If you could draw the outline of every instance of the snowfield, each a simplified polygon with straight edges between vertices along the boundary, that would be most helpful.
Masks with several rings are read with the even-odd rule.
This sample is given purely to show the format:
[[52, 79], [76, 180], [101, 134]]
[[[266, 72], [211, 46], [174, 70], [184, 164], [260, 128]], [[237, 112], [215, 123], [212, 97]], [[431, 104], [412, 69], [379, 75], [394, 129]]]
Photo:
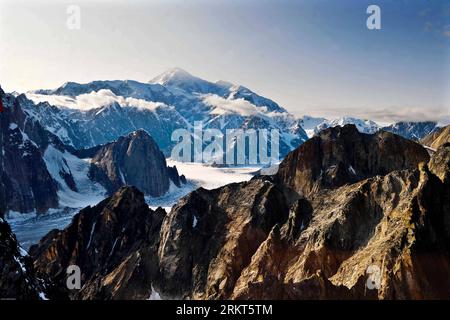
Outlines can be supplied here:
[[39, 240], [50, 231], [54, 229], [60, 229], [70, 224], [72, 218], [78, 211], [78, 209], [70, 208], [66, 208], [62, 209], [51, 209], [47, 214], [41, 215], [37, 215], [33, 213], [24, 214], [20, 213], [8, 213], [7, 218], [12, 230], [16, 235], [17, 239], [22, 247], [28, 250], [31, 245], [38, 243]]
[[228, 167], [221, 167], [223, 168], [209, 166], [199, 163], [185, 163], [174, 161], [169, 159], [166, 163], [170, 166], [176, 165], [178, 172], [184, 175], [187, 179], [196, 183], [197, 187], [202, 187], [206, 189], [214, 189], [230, 183], [245, 181], [250, 180], [253, 176], [253, 172], [259, 170], [261, 166], [250, 166]]
[[158, 198], [146, 197], [146, 200], [150, 207], [150, 208], [155, 209], [160, 206], [169, 212], [173, 205], [175, 205], [178, 200], [197, 188], [202, 187], [206, 189], [214, 189], [223, 186], [227, 184], [236, 182], [247, 181], [251, 179], [256, 171], [261, 168], [257, 166], [227, 167], [220, 168], [218, 167], [214, 167], [200, 163], [185, 163], [167, 159], [167, 166], [176, 166], [179, 173], [184, 175], [188, 181], [187, 184], [179, 188], [172, 184], [167, 194]]
[[[62, 152], [49, 145], [43, 156], [48, 170], [52, 177], [59, 184], [58, 191], [59, 202], [61, 207], [77, 208], [81, 208], [98, 203], [105, 198], [106, 190], [99, 184], [92, 181], [88, 178], [88, 173], [90, 164], [88, 159], [80, 159], [68, 152]], [[65, 180], [61, 177], [60, 172], [71, 173], [76, 184], [77, 192], [73, 190], [66, 184]]]

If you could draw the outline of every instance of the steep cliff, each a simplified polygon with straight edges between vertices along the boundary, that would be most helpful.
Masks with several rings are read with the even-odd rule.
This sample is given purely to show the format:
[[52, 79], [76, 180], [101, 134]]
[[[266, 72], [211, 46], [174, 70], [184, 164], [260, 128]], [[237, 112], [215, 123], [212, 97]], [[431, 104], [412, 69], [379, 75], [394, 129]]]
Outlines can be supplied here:
[[422, 144], [429, 147], [433, 149], [437, 149], [438, 148], [442, 145], [446, 143], [450, 143], [450, 125], [443, 127], [436, 130], [425, 137], [421, 140]]
[[[144, 195], [134, 187], [124, 187], [119, 190], [111, 197], [106, 199], [94, 207], [87, 207], [75, 215], [70, 225], [64, 230], [53, 230], [42, 239], [39, 244], [30, 248], [30, 253], [40, 274], [48, 276], [60, 289], [73, 298], [80, 299], [146, 299], [152, 294], [152, 285], [151, 280], [158, 270], [157, 255], [159, 240], [159, 232], [165, 211], [161, 209], [154, 211], [148, 208], [144, 200]], [[83, 286], [81, 290], [70, 291], [66, 289], [66, 270], [71, 265], [77, 265], [81, 271], [81, 279]]]
[[292, 152], [281, 162], [275, 180], [294, 189], [298, 193], [307, 197], [314, 194], [323, 189], [333, 189], [348, 183], [353, 183], [377, 175], [384, 175], [392, 171], [410, 168], [416, 168], [419, 163], [428, 161], [429, 157], [425, 149], [418, 144], [414, 142], [388, 132], [380, 131], [374, 134], [364, 134], [359, 132], [354, 125], [347, 125], [343, 127], [334, 127], [322, 131]]
[[183, 176], [179, 176], [176, 168], [168, 167], [164, 156], [153, 139], [143, 130], [138, 130], [124, 137], [120, 137], [116, 142], [110, 143], [98, 148], [92, 158], [89, 173], [91, 179], [103, 185], [111, 195], [122, 186], [127, 185], [133, 185], [143, 191], [146, 195], [155, 196], [161, 196], [169, 190], [171, 181], [178, 187], [186, 181]]
[[45, 287], [44, 283], [36, 277], [31, 259], [28, 255], [19, 245], [7, 222], [0, 217], [0, 299], [5, 299], [34, 300], [45, 299], [45, 295], [43, 291]]
[[[128, 186], [95, 207], [82, 210], [67, 229], [49, 234], [31, 251], [38, 271], [62, 282], [61, 271], [70, 263], [77, 263], [83, 271], [83, 288], [71, 297], [84, 299], [103, 298], [128, 298], [141, 299], [157, 292], [163, 298], [227, 299], [411, 299], [450, 298], [450, 186], [448, 178], [450, 173], [450, 146], [444, 144], [429, 161], [427, 151], [418, 144], [385, 132], [369, 135], [356, 132], [354, 127], [329, 128], [289, 155], [282, 164], [283, 170], [275, 176], [260, 176], [248, 182], [236, 183], [213, 190], [198, 189], [180, 200], [168, 214], [153, 212], [144, 205], [143, 195]], [[344, 168], [352, 167], [351, 175], [334, 175], [328, 170], [334, 165]], [[125, 230], [126, 242], [115, 230]], [[328, 173], [315, 174], [318, 169]]]
[[42, 156], [43, 152], [49, 143], [49, 137], [40, 124], [24, 112], [22, 106], [27, 101], [24, 96], [15, 97], [9, 94], [5, 94], [0, 87], [0, 98], [3, 102], [4, 110], [0, 114], [0, 210], [6, 211], [11, 210], [21, 212], [27, 212], [36, 211], [40, 213], [58, 205], [57, 186], [48, 171]]

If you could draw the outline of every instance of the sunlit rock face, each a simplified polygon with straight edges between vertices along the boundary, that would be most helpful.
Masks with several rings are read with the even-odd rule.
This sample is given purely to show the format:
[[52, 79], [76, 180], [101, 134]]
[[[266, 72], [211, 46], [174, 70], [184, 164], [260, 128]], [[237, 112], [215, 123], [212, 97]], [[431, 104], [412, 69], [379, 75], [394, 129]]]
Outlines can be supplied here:
[[[45, 274], [61, 290], [60, 295], [64, 294], [76, 299], [147, 299], [152, 293], [152, 279], [157, 277], [158, 272], [157, 251], [159, 243], [159, 232], [165, 213], [164, 209], [151, 210], [145, 202], [143, 193], [133, 187], [122, 187], [111, 197], [106, 199], [94, 207], [87, 207], [74, 216], [71, 224], [64, 230], [54, 230], [48, 233], [38, 244], [30, 248], [30, 253], [34, 260], [35, 265], [40, 274]], [[66, 283], [66, 270], [71, 265], [77, 265], [81, 271], [81, 281], [83, 286], [81, 290], [67, 290]]]
[[230, 299], [419, 299], [450, 298], [450, 257], [450, 186], [448, 182], [450, 154], [448, 145], [441, 146], [430, 159], [426, 150], [418, 144], [390, 133], [382, 132], [372, 135], [361, 134], [351, 125], [326, 130], [287, 156], [280, 166], [280, 171], [272, 176], [259, 176], [247, 182], [235, 183], [213, 190], [199, 189], [182, 198], [166, 215], [161, 209], [153, 212], [145, 206], [142, 194], [128, 187], [120, 189], [115, 195], [95, 207], [83, 209], [65, 231], [53, 231], [31, 250], [37, 270], [60, 282], [61, 269], [71, 262], [77, 262], [85, 271], [83, 288], [73, 298], [124, 298], [143, 299], [156, 292], [163, 298]]
[[302, 195], [307, 197], [314, 194], [323, 189], [333, 189], [348, 183], [353, 183], [377, 175], [385, 175], [395, 170], [414, 168], [421, 162], [427, 162], [429, 157], [425, 149], [416, 143], [391, 133], [381, 131], [374, 134], [366, 134], [360, 133], [353, 124], [342, 127], [329, 128], [319, 133], [287, 156], [280, 165], [276, 179], [281, 183], [289, 186]]

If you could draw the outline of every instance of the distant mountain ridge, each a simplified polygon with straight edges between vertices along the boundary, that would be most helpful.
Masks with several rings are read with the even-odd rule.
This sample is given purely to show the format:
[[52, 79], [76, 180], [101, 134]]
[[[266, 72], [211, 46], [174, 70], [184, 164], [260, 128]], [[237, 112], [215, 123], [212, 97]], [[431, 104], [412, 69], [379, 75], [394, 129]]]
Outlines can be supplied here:
[[56, 89], [28, 92], [26, 96], [38, 104], [34, 111], [44, 127], [59, 137], [64, 143], [72, 146], [76, 149], [88, 148], [113, 141], [137, 129], [143, 128], [153, 137], [167, 157], [174, 145], [170, 134], [177, 129], [191, 129], [195, 121], [202, 121], [205, 129], [212, 128], [223, 130], [230, 129], [278, 129], [280, 133], [280, 153], [282, 157], [312, 136], [325, 129], [339, 125], [354, 124], [361, 133], [374, 133], [380, 129], [398, 134], [408, 139], [419, 140], [437, 128], [437, 123], [428, 121], [424, 122], [400, 122], [386, 126], [378, 125], [375, 121], [346, 116], [333, 119], [318, 118], [307, 116], [298, 119], [272, 100], [262, 96], [241, 85], [237, 85], [224, 81], [211, 82], [195, 76], [180, 68], [172, 68], [145, 83], [132, 80], [114, 80], [94, 81], [84, 84], [68, 82]]
[[222, 81], [214, 83], [196, 77], [176, 67], [146, 83], [129, 80], [95, 81], [84, 84], [69, 82], [54, 90], [39, 90], [27, 93], [27, 97], [34, 101], [38, 105], [33, 111], [47, 129], [58, 136], [65, 143], [77, 149], [86, 148], [110, 142], [137, 129], [143, 128], [153, 137], [167, 157], [175, 143], [171, 139], [171, 133], [178, 128], [191, 129], [195, 121], [201, 121], [205, 128], [215, 128], [223, 131], [227, 129], [278, 129], [280, 133], [280, 152], [283, 156], [305, 141], [307, 137], [298, 120], [275, 102], [257, 94], [247, 88]]
[[58, 136], [45, 128], [41, 123], [40, 111], [43, 115], [48, 108], [58, 113], [58, 109], [45, 103], [35, 104], [24, 95], [6, 94], [0, 87], [0, 98], [5, 109], [0, 114], [0, 211], [8, 214], [12, 212], [45, 214], [49, 209], [78, 208], [101, 201], [108, 193], [113, 193], [122, 185], [136, 185], [148, 196], [160, 196], [166, 193], [172, 185], [179, 187], [186, 182], [184, 176], [179, 176], [176, 167], [167, 167], [165, 158], [152, 137], [145, 130], [135, 130], [126, 137], [121, 137], [116, 141], [89, 149], [76, 150], [71, 146], [65, 145]]
[[308, 137], [312, 137], [321, 131], [331, 127], [340, 126], [344, 126], [348, 124], [352, 124], [356, 126], [359, 131], [363, 133], [374, 133], [380, 130], [391, 132], [408, 139], [418, 141], [427, 135], [439, 129], [438, 122], [428, 121], [407, 122], [403, 121], [398, 122], [388, 125], [381, 125], [371, 120], [345, 116], [329, 120], [325, 118], [319, 117], [304, 116], [300, 118], [301, 125], [307, 133]]
[[426, 136], [431, 133], [438, 129], [438, 125], [437, 122], [429, 121], [425, 121], [423, 122], [398, 122], [389, 126], [383, 127], [382, 129], [402, 136], [409, 139], [413, 140], [418, 141]]

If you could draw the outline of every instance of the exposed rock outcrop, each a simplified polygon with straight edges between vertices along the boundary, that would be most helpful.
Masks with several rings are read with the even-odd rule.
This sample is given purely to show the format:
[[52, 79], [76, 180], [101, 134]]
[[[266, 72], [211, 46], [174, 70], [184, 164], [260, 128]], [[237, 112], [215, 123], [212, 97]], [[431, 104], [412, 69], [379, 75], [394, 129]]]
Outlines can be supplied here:
[[[167, 267], [174, 272], [170, 277], [163, 277], [162, 293], [170, 291], [170, 285], [181, 272], [189, 277], [194, 285], [188, 296], [194, 298], [271, 299], [339, 299], [350, 298], [373, 299], [402, 299], [449, 298], [450, 259], [448, 254], [449, 234], [448, 221], [450, 216], [448, 195], [450, 191], [423, 163], [420, 168], [394, 171], [384, 176], [377, 176], [337, 188], [320, 190], [310, 200], [297, 196], [267, 181], [256, 179], [248, 183], [232, 185], [213, 191], [221, 194], [220, 199], [237, 199], [232, 202], [223, 202], [203, 197], [201, 202], [193, 193], [176, 206], [164, 222], [162, 234], [169, 230], [174, 232], [162, 237], [160, 249], [161, 269]], [[220, 249], [208, 259], [207, 255], [215, 252], [201, 247], [179, 260], [182, 243], [195, 243], [196, 234], [176, 240], [177, 236], [189, 229], [192, 213], [196, 216], [196, 225], [201, 226], [206, 219], [202, 212], [210, 212], [214, 203], [215, 211], [227, 210], [233, 213], [225, 225], [208, 223], [208, 230], [226, 230], [224, 240], [216, 240], [217, 231], [207, 238], [212, 242], [207, 248], [218, 244]], [[245, 203], [258, 203], [234, 194], [249, 194], [249, 185], [256, 199], [264, 199], [265, 213], [273, 216], [265, 226], [272, 231], [254, 225], [251, 234], [260, 238], [249, 237], [241, 221], [246, 217]], [[380, 282], [378, 290], [370, 290], [365, 286], [370, 270], [380, 270]], [[271, 197], [264, 196], [263, 185], [280, 192], [279, 196]], [[172, 253], [168, 255], [169, 259], [176, 259], [167, 264], [164, 253], [164, 245], [170, 245]], [[179, 215], [187, 220], [185, 228], [179, 225]], [[198, 232], [202, 236], [206, 232], [201, 228]], [[202, 252], [201, 258], [192, 258]], [[248, 250], [250, 243], [256, 246]], [[183, 266], [181, 271], [174, 266]]]
[[27, 212], [36, 211], [40, 213], [58, 205], [57, 186], [49, 173], [41, 154], [48, 144], [50, 139], [46, 132], [39, 123], [25, 114], [21, 106], [27, 98], [23, 96], [15, 97], [9, 94], [5, 94], [0, 87], [0, 98], [3, 102], [4, 109], [0, 116], [0, 210], [6, 211], [11, 210], [21, 212]]
[[31, 300], [45, 299], [45, 295], [42, 290], [44, 289], [43, 282], [38, 280], [34, 272], [33, 263], [28, 255], [19, 245], [7, 222], [0, 217], [0, 299], [8, 299]]
[[392, 171], [410, 168], [416, 168], [419, 163], [428, 161], [429, 157], [425, 149], [418, 144], [414, 142], [388, 132], [380, 131], [374, 134], [360, 134], [354, 125], [345, 125], [347, 126], [330, 128], [322, 131], [289, 154], [280, 164], [275, 180], [292, 188], [300, 194], [306, 197], [323, 189], [329, 189], [336, 188], [348, 183], [352, 183], [378, 175], [384, 175]]
[[[71, 296], [78, 298], [147, 298], [155, 288], [163, 298], [234, 299], [450, 299], [450, 191], [449, 176], [450, 146], [444, 144], [429, 161], [427, 151], [418, 144], [385, 132], [369, 135], [360, 134], [351, 126], [326, 130], [289, 155], [281, 166], [283, 171], [274, 176], [260, 176], [246, 182], [232, 184], [213, 190], [198, 189], [179, 201], [168, 214], [153, 212], [144, 205], [143, 196], [132, 188], [125, 188], [95, 207], [82, 210], [66, 230], [49, 233], [31, 252], [38, 270], [58, 281], [68, 263], [79, 264], [83, 271], [84, 288]], [[341, 173], [352, 166], [351, 175]], [[336, 172], [329, 169], [333, 166], [340, 167]]]
[[[146, 299], [152, 294], [152, 281], [158, 270], [157, 253], [159, 242], [159, 231], [166, 212], [162, 209], [154, 210], [149, 209], [144, 200], [144, 195], [134, 187], [123, 187], [111, 197], [106, 199], [94, 207], [87, 207], [74, 216], [71, 224], [63, 231], [53, 230], [42, 239], [39, 244], [31, 247], [29, 252], [34, 259], [38, 272], [47, 276], [67, 294], [73, 298], [80, 299]], [[66, 289], [66, 270], [69, 265], [78, 265], [81, 271], [82, 289], [70, 291]]]
[[133, 185], [143, 191], [146, 195], [155, 196], [161, 196], [169, 190], [171, 180], [178, 188], [181, 184], [186, 182], [184, 176], [179, 176], [176, 168], [168, 167], [164, 156], [153, 139], [149, 136], [147, 132], [141, 129], [119, 139], [115, 142], [104, 145], [96, 151], [91, 161], [92, 162], [89, 173], [91, 179], [103, 185], [110, 194], [112, 194], [124, 185]]
[[438, 148], [433, 156], [430, 160], [429, 166], [431, 171], [442, 180], [442, 182], [446, 184], [450, 184], [450, 143], [445, 143]]
[[[252, 262], [242, 273], [231, 298], [243, 298], [262, 299], [266, 298], [295, 299], [309, 298], [324, 299], [362, 298], [399, 299], [450, 298], [449, 286], [450, 262], [448, 254], [448, 231], [442, 228], [442, 223], [448, 220], [450, 212], [445, 209], [445, 194], [449, 192], [438, 179], [424, 167], [419, 170], [395, 171], [383, 177], [379, 176], [333, 190], [324, 191], [310, 203], [313, 214], [308, 224], [295, 224], [288, 222], [272, 232], [270, 237], [263, 243], [253, 257]], [[371, 269], [380, 271], [380, 281], [378, 290], [370, 290], [365, 286]], [[310, 215], [311, 208], [304, 209], [300, 206], [292, 217]], [[290, 231], [297, 230], [298, 236]]]
[[433, 149], [437, 149], [442, 145], [446, 143], [450, 143], [450, 125], [443, 127], [436, 130], [425, 137], [421, 140], [422, 144], [429, 147]]
[[181, 200], [173, 209], [164, 221], [161, 232], [161, 243], [159, 249], [159, 257], [161, 272], [160, 287], [163, 293], [172, 297], [215, 298], [226, 298], [230, 295], [241, 272], [250, 261], [253, 255], [259, 246], [267, 237], [274, 225], [287, 219], [289, 213], [288, 202], [284, 191], [272, 183], [261, 180], [254, 180], [249, 182], [228, 185], [218, 189], [210, 191], [200, 188]]

